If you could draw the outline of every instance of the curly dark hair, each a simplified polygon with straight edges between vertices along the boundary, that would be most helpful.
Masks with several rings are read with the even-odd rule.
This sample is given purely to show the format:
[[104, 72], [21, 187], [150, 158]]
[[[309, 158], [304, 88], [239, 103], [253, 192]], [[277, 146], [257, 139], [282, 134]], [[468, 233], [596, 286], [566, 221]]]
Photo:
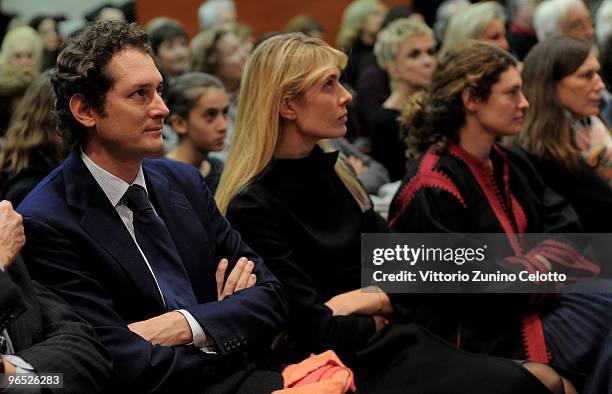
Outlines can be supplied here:
[[492, 86], [499, 81], [500, 75], [510, 67], [517, 65], [517, 60], [506, 51], [489, 44], [474, 40], [467, 40], [446, 53], [440, 61], [437, 68], [432, 77], [432, 83], [429, 92], [416, 93], [403, 110], [400, 119], [401, 128], [406, 138], [408, 148], [406, 154], [409, 160], [417, 159], [421, 154], [432, 146], [440, 153], [446, 149], [450, 143], [458, 143], [460, 128], [465, 124], [465, 110], [462, 98], [462, 94], [465, 89], [469, 90], [475, 98], [486, 102], [490, 96]]
[[85, 127], [74, 118], [69, 107], [70, 99], [76, 94], [82, 94], [89, 106], [100, 115], [105, 115], [104, 109], [106, 94], [113, 85], [112, 77], [105, 70], [114, 55], [128, 48], [134, 48], [148, 54], [153, 58], [153, 53], [147, 35], [143, 29], [135, 23], [129, 24], [111, 21], [101, 21], [89, 25], [65, 41], [57, 60], [57, 66], [52, 76], [52, 82], [57, 99], [56, 106], [59, 130], [69, 144], [82, 143], [85, 137]]

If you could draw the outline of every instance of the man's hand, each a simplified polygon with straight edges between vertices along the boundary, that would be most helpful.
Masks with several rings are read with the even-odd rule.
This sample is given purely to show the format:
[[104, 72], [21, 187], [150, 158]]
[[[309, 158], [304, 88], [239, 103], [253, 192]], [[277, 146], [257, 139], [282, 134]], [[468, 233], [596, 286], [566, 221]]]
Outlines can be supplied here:
[[135, 322], [128, 325], [129, 329], [143, 338], [153, 343], [168, 347], [187, 344], [193, 342], [193, 337], [191, 329], [185, 317], [179, 311], [172, 311], [144, 321]]
[[25, 243], [25, 237], [23, 224], [21, 215], [16, 212], [9, 201], [4, 200], [0, 202], [0, 259], [4, 269], [8, 268], [14, 260]]
[[228, 259], [221, 259], [216, 272], [216, 279], [218, 295], [218, 300], [221, 301], [227, 296], [232, 294], [237, 291], [247, 288], [249, 288], [255, 285], [257, 279], [255, 274], [252, 274], [254, 263], [242, 256], [225, 280], [225, 274], [228, 267]]

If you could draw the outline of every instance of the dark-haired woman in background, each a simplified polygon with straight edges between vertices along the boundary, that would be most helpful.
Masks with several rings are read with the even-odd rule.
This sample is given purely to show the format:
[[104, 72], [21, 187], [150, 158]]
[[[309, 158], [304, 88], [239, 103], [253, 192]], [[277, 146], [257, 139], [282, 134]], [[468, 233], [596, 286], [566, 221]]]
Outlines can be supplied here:
[[54, 168], [64, 161], [67, 150], [62, 138], [58, 133], [56, 116], [54, 110], [55, 96], [51, 82], [51, 71], [46, 71], [37, 78], [28, 89], [13, 115], [9, 128], [5, 136], [4, 148], [0, 157], [0, 166], [2, 173], [2, 192], [3, 198], [11, 201], [14, 206], [18, 205], [21, 201], [34, 187], [40, 181]]
[[188, 71], [189, 64], [188, 60], [189, 54], [189, 38], [187, 33], [181, 24], [177, 21], [170, 19], [161, 19], [150, 27], [148, 33], [152, 48], [159, 61], [166, 83], [170, 85], [173, 79]]
[[42, 15], [32, 18], [30, 26], [38, 32], [42, 41], [43, 47], [43, 54], [41, 64], [41, 71], [53, 68], [56, 64], [60, 46], [62, 41], [57, 28], [57, 23], [60, 18], [56, 18], [48, 15]]
[[578, 214], [586, 232], [612, 232], [612, 138], [607, 128], [598, 116], [604, 83], [599, 75], [600, 67], [591, 44], [568, 37], [556, 37], [535, 45], [525, 60], [523, 72], [524, 92], [531, 105], [524, 123], [524, 129], [519, 138], [520, 145], [529, 155], [533, 163], [546, 184], [571, 203]]

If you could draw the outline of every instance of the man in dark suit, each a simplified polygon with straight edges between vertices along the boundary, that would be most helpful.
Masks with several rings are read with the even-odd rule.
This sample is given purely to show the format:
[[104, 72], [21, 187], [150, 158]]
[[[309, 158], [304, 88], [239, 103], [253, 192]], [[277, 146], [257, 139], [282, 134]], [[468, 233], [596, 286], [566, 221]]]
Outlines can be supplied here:
[[251, 360], [263, 355], [287, 317], [287, 306], [280, 284], [218, 211], [200, 173], [193, 167], [166, 160], [149, 160], [163, 153], [162, 126], [168, 111], [160, 95], [162, 78], [155, 65], [145, 33], [138, 26], [109, 22], [99, 22], [89, 26], [66, 42], [58, 58], [58, 66], [53, 79], [61, 130], [75, 147], [65, 162], [42, 181], [20, 205], [28, 240], [23, 256], [32, 275], [61, 296], [92, 324], [114, 359], [115, 382], [120, 389], [140, 392], [190, 390], [217, 392], [268, 392], [281, 386], [280, 374], [260, 371]]
[[[63, 373], [62, 388], [57, 390], [63, 393], [91, 393], [102, 392], [109, 381], [112, 366], [110, 355], [97, 340], [91, 326], [84, 321], [62, 300], [37, 283], [31, 280], [21, 258], [18, 254], [25, 240], [21, 218], [13, 209], [9, 201], [1, 201], [0, 206], [0, 373], [4, 373], [8, 384], [8, 376], [18, 373], [24, 376], [57, 373]], [[30, 392], [40, 391], [31, 386]]]

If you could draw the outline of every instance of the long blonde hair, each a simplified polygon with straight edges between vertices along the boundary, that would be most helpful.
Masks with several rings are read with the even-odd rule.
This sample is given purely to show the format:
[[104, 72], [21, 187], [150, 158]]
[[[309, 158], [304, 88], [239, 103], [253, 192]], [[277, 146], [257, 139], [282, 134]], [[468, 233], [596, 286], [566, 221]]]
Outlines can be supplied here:
[[[274, 157], [282, 130], [280, 112], [280, 104], [283, 99], [299, 99], [323, 74], [330, 65], [343, 68], [348, 60], [345, 54], [329, 45], [325, 41], [298, 33], [278, 35], [268, 39], [258, 46], [247, 62], [242, 81], [236, 122], [234, 126], [233, 139], [229, 154], [216, 195], [217, 204], [221, 212], [225, 214], [232, 199], [269, 166]], [[338, 160], [335, 166], [336, 173], [364, 211], [371, 207], [367, 194], [348, 165], [344, 160]]]

